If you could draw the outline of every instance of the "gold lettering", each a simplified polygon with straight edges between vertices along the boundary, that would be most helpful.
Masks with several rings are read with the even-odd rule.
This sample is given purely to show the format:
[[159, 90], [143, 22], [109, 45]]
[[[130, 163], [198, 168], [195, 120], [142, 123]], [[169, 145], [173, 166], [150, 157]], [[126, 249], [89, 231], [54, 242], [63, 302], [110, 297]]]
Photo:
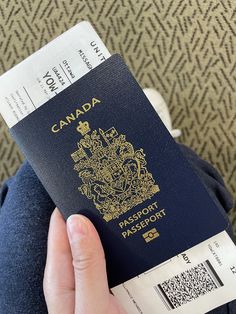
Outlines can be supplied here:
[[132, 234], [133, 232], [128, 229], [127, 232], [127, 236], [133, 235]]
[[144, 228], [145, 227], [148, 220], [149, 219], [145, 219], [145, 220], [140, 222], [141, 227]]
[[[57, 128], [57, 124], [54, 124], [51, 129], [53, 133], [56, 133], [60, 131], [60, 129]], [[56, 128], [57, 128], [57, 129]]]
[[152, 204], [148, 206], [148, 208], [150, 211], [155, 209], [158, 208], [157, 203], [158, 202], [156, 202], [152, 203]]
[[155, 203], [151, 204], [155, 206], [155, 208], [158, 208], [157, 202], [153, 202]]
[[156, 213], [156, 215], [151, 215], [149, 219], [151, 222], [154, 222], [158, 219], [162, 217], [163, 216], [159, 216], [159, 213]]
[[166, 209], [163, 209], [159, 211], [165, 216], [166, 215], [165, 210]]
[[162, 214], [163, 213], [160, 212], [156, 213], [156, 217], [159, 219], [160, 218], [162, 218]]
[[143, 215], [147, 215], [150, 211], [151, 210], [147, 208], [143, 208], [142, 211]]
[[121, 229], [125, 229], [125, 227], [131, 224], [135, 221], [138, 220], [144, 216], [145, 217], [147, 218], [143, 219], [136, 224], [132, 226], [131, 226], [125, 231], [122, 232], [122, 237], [127, 238], [140, 230], [145, 228], [151, 224], [156, 222], [166, 216], [165, 209], [162, 209], [158, 211], [155, 210], [158, 208], [157, 202], [154, 202], [136, 213], [130, 216], [126, 219], [122, 221], [119, 222], [119, 226]]
[[125, 239], [127, 235], [127, 232], [122, 232], [122, 235]]
[[57, 125], [57, 123], [53, 125], [52, 124], [51, 131], [54, 133], [56, 133], [60, 131], [63, 127], [68, 125], [72, 122], [79, 118], [82, 115], [87, 112], [98, 103], [100, 103], [102, 102], [98, 99], [94, 97], [91, 100], [91, 102], [84, 103], [81, 107], [76, 109], [73, 113], [68, 114], [64, 119], [59, 121]]
[[79, 116], [80, 115], [85, 113], [79, 109], [76, 109], [76, 118], [78, 118]]
[[101, 101], [95, 98], [92, 98], [92, 105], [94, 108], [95, 104], [102, 102]]
[[120, 228], [123, 228], [124, 224], [124, 222], [120, 222], [119, 224]]
[[85, 112], [89, 111], [91, 108], [91, 104], [89, 103], [84, 103], [86, 104], [82, 105], [82, 107], [84, 111]]
[[69, 114], [71, 115], [66, 116], [66, 119], [68, 123], [72, 123], [70, 122], [75, 120], [75, 117], [73, 113]]
[[62, 120], [60, 120], [60, 129], [61, 129], [66, 125], [68, 125], [68, 123]]

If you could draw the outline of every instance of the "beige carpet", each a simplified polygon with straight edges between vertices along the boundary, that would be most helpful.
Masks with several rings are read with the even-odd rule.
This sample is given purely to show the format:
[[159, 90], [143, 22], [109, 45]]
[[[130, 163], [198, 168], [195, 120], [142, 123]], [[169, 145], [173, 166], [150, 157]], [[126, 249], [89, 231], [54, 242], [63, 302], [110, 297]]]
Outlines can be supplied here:
[[[124, 58], [137, 79], [143, 87], [154, 87], [158, 89], [169, 104], [174, 126], [182, 129], [183, 134], [179, 141], [191, 147], [205, 159], [209, 161], [221, 172], [230, 191], [235, 199], [236, 193], [236, 93], [236, 2], [231, 0], [212, 1], [188, 0], [163, 0], [143, 1], [123, 0], [81, 1], [75, 0], [61, 1], [57, 0], [53, 1], [36, 0], [21, 1], [8, 0], [0, 2], [0, 72], [3, 73], [64, 31], [78, 22], [84, 20], [88, 20], [92, 22], [110, 51], [120, 53]], [[22, 161], [22, 157], [18, 149], [8, 134], [6, 126], [0, 118], [0, 178], [1, 182], [16, 171]], [[236, 208], [230, 213], [236, 230]]]

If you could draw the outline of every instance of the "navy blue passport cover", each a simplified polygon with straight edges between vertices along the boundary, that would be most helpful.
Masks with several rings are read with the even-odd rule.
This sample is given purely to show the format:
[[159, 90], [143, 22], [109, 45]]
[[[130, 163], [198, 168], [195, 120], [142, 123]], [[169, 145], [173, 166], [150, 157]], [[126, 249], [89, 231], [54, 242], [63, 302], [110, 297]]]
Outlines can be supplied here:
[[97, 67], [11, 128], [11, 133], [19, 145], [51, 197], [66, 218], [73, 213], [80, 213], [89, 217], [98, 230], [105, 250], [110, 288], [134, 277], [189, 248], [226, 229], [227, 221], [202, 184], [182, 154], [179, 148], [170, 135], [120, 56], [115, 54]]

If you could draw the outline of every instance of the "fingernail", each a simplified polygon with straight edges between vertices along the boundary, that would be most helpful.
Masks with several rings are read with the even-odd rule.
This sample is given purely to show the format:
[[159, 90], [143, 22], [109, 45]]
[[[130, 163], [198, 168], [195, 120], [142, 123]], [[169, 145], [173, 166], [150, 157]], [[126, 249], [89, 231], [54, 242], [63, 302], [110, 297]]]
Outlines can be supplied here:
[[86, 235], [88, 230], [85, 218], [80, 215], [71, 215], [67, 220], [67, 225], [69, 237], [70, 241], [74, 241], [81, 237], [82, 235]]

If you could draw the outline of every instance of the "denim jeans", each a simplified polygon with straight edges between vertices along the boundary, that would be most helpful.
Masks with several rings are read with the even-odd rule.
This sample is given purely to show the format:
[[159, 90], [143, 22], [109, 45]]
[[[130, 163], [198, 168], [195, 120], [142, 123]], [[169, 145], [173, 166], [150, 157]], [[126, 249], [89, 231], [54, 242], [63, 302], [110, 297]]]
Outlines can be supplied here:
[[[44, 269], [46, 260], [47, 243], [47, 239], [50, 216], [55, 207], [54, 204], [27, 161], [21, 167], [15, 176], [7, 180], [1, 189], [0, 200], [0, 314], [43, 314], [47, 312], [42, 286]], [[218, 204], [220, 209], [224, 214], [228, 212], [233, 205], [232, 200], [224, 185], [222, 178], [212, 166], [198, 157], [195, 153], [185, 146], [180, 145], [181, 150], [193, 167], [194, 170], [199, 176], [211, 195]], [[236, 313], [236, 301], [233, 301], [209, 312], [216, 314]], [[231, 227], [228, 232], [232, 238], [233, 236]]]

